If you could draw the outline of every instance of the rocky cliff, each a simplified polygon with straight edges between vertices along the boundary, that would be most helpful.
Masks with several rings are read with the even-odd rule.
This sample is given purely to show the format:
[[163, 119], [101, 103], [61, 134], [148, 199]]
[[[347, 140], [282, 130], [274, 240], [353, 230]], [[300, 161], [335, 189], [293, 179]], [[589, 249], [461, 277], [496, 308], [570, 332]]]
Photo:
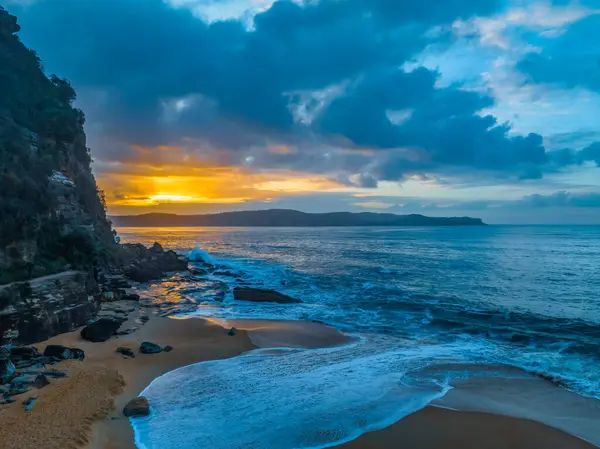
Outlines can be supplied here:
[[47, 77], [36, 54], [21, 43], [17, 35], [20, 28], [15, 17], [0, 7], [0, 284], [40, 277], [69, 269], [88, 271], [93, 267], [110, 259], [115, 248], [114, 237], [90, 167], [91, 160], [83, 128], [85, 118], [83, 112], [73, 107], [75, 92], [67, 81], [54, 76]]
[[21, 43], [17, 35], [20, 28], [15, 17], [0, 7], [0, 344], [39, 341], [56, 334], [74, 329], [84, 324], [96, 315], [101, 289], [98, 283], [99, 273], [117, 259], [120, 253], [106, 215], [102, 194], [97, 189], [95, 180], [90, 168], [91, 159], [83, 128], [85, 118], [83, 112], [73, 107], [75, 92], [67, 81], [54, 76], [47, 77], [36, 54]]

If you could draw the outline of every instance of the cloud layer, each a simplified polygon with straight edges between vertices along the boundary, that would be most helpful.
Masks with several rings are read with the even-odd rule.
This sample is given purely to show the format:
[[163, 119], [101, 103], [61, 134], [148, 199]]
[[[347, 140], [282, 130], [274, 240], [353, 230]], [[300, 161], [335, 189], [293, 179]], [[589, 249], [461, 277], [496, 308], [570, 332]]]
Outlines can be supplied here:
[[[244, 16], [242, 1], [233, 2], [219, 13], [212, 2], [203, 10], [202, 3], [128, 0], [36, 0], [24, 7], [13, 6], [23, 27], [22, 39], [40, 54], [48, 70], [69, 78], [78, 89], [80, 105], [88, 114], [88, 131], [99, 177], [108, 185], [115, 205], [129, 194], [134, 201], [163, 195], [158, 177], [180, 177], [178, 192], [191, 188], [189, 179], [223, 176], [222, 182], [210, 183], [214, 192], [221, 190], [231, 199], [270, 198], [278, 192], [255, 187], [287, 177], [305, 180], [307, 190], [356, 188], [375, 189], [381, 182], [414, 179], [451, 179], [461, 184], [500, 184], [529, 180], [600, 160], [598, 144], [549, 152], [544, 146], [544, 136], [534, 133], [515, 134], [510, 123], [502, 123], [488, 112], [496, 103], [490, 92], [455, 83], [443, 85], [439, 72], [414, 63], [426, 48], [449, 46], [457, 37], [470, 38], [463, 24], [474, 24], [500, 43], [497, 31], [507, 2], [499, 0], [398, 1], [386, 0], [322, 0], [261, 2], [252, 12], [253, 20], [205, 20], [201, 17]], [[600, 91], [599, 14], [578, 20], [559, 36], [541, 37], [543, 50], [527, 54], [517, 67], [530, 81]], [[582, 40], [588, 45], [579, 53], [568, 52]], [[215, 199], [199, 190], [185, 197]], [[240, 178], [240, 189], [226, 188], [234, 177]], [[514, 15], [504, 19], [520, 24], [525, 20]]]

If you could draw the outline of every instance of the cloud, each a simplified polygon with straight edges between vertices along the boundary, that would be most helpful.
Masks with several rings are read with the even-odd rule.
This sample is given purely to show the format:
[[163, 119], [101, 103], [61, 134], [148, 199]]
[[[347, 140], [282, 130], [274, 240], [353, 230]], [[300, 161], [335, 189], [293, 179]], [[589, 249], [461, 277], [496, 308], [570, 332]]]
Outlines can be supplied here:
[[565, 33], [557, 37], [546, 39], [544, 43], [544, 49], [538, 53], [530, 53], [519, 63], [518, 68], [524, 73], [535, 83], [547, 83], [569, 88], [582, 87], [593, 91], [600, 92], [600, 32], [600, 14], [594, 14], [570, 26]]
[[[500, 17], [505, 2], [500, 0], [396, 1], [385, 0], [303, 1], [267, 0], [254, 3], [232, 0], [223, 5], [213, 1], [195, 0], [38, 0], [25, 7], [14, 7], [23, 27], [22, 39], [39, 53], [49, 71], [70, 78], [79, 92], [78, 105], [86, 111], [88, 136], [99, 179], [114, 205], [168, 202], [171, 208], [179, 202], [226, 201], [243, 204], [316, 189], [374, 189], [386, 181], [401, 181], [417, 176], [477, 183], [533, 179], [594, 157], [568, 149], [561, 153], [546, 151], [542, 135], [526, 132], [518, 136], [512, 127], [487, 112], [496, 102], [490, 94], [459, 83], [441, 84], [439, 71], [410, 64], [432, 43], [445, 44], [455, 38], [445, 31], [454, 23], [481, 23], [483, 16]], [[293, 181], [282, 185], [284, 173]], [[516, 24], [526, 20], [522, 17], [510, 19]], [[497, 21], [486, 29], [500, 29]]]

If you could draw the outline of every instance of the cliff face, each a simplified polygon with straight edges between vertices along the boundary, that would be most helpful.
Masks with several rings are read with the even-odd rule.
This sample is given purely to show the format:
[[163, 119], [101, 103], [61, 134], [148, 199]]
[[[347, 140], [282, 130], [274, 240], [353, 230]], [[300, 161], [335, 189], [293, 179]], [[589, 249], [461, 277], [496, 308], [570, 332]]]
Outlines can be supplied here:
[[22, 44], [16, 34], [20, 28], [15, 17], [0, 7], [0, 342], [27, 343], [38, 341], [83, 325], [97, 313], [100, 289], [97, 283], [99, 269], [108, 266], [118, 253], [101, 194], [98, 190], [90, 166], [91, 160], [83, 128], [85, 114], [72, 106], [76, 94], [68, 82], [55, 76], [47, 77], [43, 72], [39, 58]]
[[70, 269], [89, 271], [96, 265], [109, 260], [114, 250], [114, 237], [90, 167], [91, 160], [83, 128], [85, 118], [83, 112], [73, 107], [76, 94], [68, 82], [55, 76], [48, 77], [43, 73], [38, 56], [22, 44], [16, 34], [20, 28], [15, 17], [0, 7], [0, 284], [30, 279]]

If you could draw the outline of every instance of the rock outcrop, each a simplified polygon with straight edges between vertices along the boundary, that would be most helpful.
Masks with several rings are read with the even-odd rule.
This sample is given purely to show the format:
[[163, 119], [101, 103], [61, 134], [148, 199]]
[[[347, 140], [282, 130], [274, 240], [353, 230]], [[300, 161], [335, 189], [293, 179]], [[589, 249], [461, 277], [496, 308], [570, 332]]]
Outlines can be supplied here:
[[236, 300], [256, 302], [272, 302], [284, 304], [296, 303], [300, 303], [303, 301], [283, 294], [273, 290], [241, 287], [236, 287], [234, 290], [234, 299]]
[[0, 344], [10, 343], [27, 344], [41, 341], [57, 334], [72, 331], [85, 324], [95, 316], [99, 305], [94, 296], [98, 288], [92, 274], [84, 271], [68, 271], [20, 283], [16, 283], [0, 286]]
[[123, 410], [123, 414], [127, 417], [149, 416], [150, 412], [150, 405], [146, 397], [141, 396], [132, 400], [125, 406]]
[[150, 249], [141, 244], [126, 244], [120, 245], [121, 251], [120, 256], [123, 262], [123, 273], [130, 279], [137, 282], [145, 282], [162, 278], [166, 272], [181, 271], [187, 269], [188, 263], [187, 259], [170, 250], [165, 251], [159, 243], [155, 243]]

